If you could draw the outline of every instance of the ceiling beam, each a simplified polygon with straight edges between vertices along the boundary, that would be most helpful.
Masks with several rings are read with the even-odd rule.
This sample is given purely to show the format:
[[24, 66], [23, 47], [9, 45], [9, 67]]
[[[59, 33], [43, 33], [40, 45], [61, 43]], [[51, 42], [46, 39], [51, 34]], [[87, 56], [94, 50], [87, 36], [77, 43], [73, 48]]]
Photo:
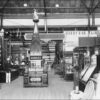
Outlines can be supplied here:
[[93, 8], [92, 12], [96, 12], [95, 11], [98, 7], [100, 4], [100, 0], [94, 8]]
[[81, 0], [82, 3], [86, 9], [89, 14], [90, 11], [86, 4], [84, 0]]
[[6, 2], [2, 8], [0, 9], [0, 13], [3, 13], [5, 9], [5, 8], [9, 2], [11, 0], [6, 0]]
[[90, 2], [90, 7], [87, 6], [84, 0], [81, 0], [81, 1], [86, 9], [87, 9], [88, 13], [90, 14], [94, 13], [96, 9], [97, 9], [100, 4], [100, 2], [99, 0], [96, 6], [94, 6], [94, 0], [90, 0], [91, 4]]

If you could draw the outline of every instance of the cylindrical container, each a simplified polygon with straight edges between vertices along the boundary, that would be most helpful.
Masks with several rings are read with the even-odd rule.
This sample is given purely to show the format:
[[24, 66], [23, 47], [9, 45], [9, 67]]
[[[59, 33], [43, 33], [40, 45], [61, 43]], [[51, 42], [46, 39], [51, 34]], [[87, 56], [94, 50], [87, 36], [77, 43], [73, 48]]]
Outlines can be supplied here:
[[78, 100], [81, 99], [81, 98], [83, 94], [83, 92], [82, 91], [78, 91], [78, 92], [77, 94], [75, 90], [73, 90], [72, 92], [71, 90], [70, 96], [70, 100], [74, 100], [74, 99]]

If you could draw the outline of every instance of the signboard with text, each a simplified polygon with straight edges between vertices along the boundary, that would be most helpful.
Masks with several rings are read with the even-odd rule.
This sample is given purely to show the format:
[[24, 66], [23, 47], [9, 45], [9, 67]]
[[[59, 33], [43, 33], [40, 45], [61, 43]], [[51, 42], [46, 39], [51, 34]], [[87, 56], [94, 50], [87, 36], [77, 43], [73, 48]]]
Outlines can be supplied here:
[[[43, 40], [47, 39], [52, 40], [63, 40], [64, 36], [64, 34], [62, 33], [40, 33], [39, 36], [42, 41], [43, 38]], [[24, 37], [26, 41], [27, 40], [32, 40], [32, 37], [33, 33], [25, 33]]]

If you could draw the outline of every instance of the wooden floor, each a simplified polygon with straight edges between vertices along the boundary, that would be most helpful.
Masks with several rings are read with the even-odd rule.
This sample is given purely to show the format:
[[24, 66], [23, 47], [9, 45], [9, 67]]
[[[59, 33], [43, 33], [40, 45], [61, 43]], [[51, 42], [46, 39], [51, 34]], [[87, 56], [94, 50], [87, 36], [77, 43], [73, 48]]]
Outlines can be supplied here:
[[67, 81], [66, 81], [58, 75], [55, 75], [53, 70], [49, 72], [49, 86], [47, 87], [39, 87], [33, 88], [35, 87], [29, 88], [23, 88], [23, 77], [21, 76], [17, 79], [13, 81], [9, 84], [3, 84], [1, 85], [0, 94], [0, 99], [43, 99], [41, 100], [46, 99], [44, 100], [51, 99], [69, 99], [69, 95], [70, 93], [73, 89], [73, 82]]

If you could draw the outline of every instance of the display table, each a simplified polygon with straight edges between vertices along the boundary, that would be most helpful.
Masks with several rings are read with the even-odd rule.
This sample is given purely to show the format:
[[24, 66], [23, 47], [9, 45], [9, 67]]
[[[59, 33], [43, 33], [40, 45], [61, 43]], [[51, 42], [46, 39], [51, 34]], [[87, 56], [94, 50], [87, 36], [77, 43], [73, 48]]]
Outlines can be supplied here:
[[7, 72], [3, 70], [1, 70], [0, 73], [0, 83], [5, 83], [6, 81], [6, 74]]
[[9, 70], [1, 70], [0, 73], [0, 83], [7, 83], [9, 80], [9, 82], [15, 79], [19, 76], [19, 70], [18, 69], [14, 69], [10, 68]]

